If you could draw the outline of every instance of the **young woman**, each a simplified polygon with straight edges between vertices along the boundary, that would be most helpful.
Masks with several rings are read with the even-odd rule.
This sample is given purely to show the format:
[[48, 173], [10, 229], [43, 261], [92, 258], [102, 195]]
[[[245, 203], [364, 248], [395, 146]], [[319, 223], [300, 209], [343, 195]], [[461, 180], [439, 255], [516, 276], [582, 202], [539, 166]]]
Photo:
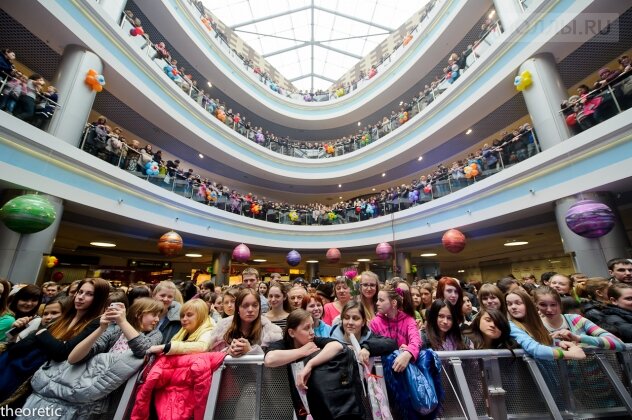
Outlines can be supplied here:
[[507, 309], [505, 303], [504, 295], [501, 291], [496, 285], [490, 283], [486, 283], [481, 286], [477, 297], [482, 309], [485, 308], [490, 308], [500, 310], [503, 314], [507, 314]]
[[269, 309], [265, 316], [274, 324], [278, 326], [283, 330], [285, 329], [288, 315], [291, 311], [286, 290], [282, 284], [276, 282], [272, 282], [268, 290], [268, 301]]
[[549, 283], [550, 287], [554, 289], [558, 292], [560, 296], [571, 296], [573, 291], [574, 285], [572, 279], [563, 275], [557, 274], [551, 278]]
[[108, 282], [99, 278], [89, 278], [81, 281], [79, 289], [72, 302], [66, 309], [63, 315], [47, 328], [40, 329], [7, 348], [0, 356], [0, 401], [3, 401], [14, 393], [20, 385], [48, 360], [59, 361], [66, 360], [72, 349], [99, 326], [99, 316], [103, 313], [110, 289]]
[[551, 335], [554, 339], [563, 340], [604, 349], [619, 351], [625, 350], [625, 346], [622, 341], [612, 334], [599, 327], [589, 320], [579, 315], [571, 314], [562, 314], [561, 307], [561, 299], [559, 294], [556, 290], [546, 286], [541, 286], [534, 291], [534, 297], [535, 303], [542, 317], [543, 323]]
[[268, 293], [269, 285], [263, 281], [262, 281], [258, 284], [257, 288], [261, 297], [267, 297]]
[[[291, 313], [288, 317], [287, 327], [281, 339], [271, 343], [265, 356], [264, 362], [266, 367], [276, 367], [288, 365], [288, 376], [293, 404], [297, 418], [301, 420], [306, 418], [307, 413], [300, 398], [298, 388], [307, 393], [310, 392], [307, 384], [313, 369], [332, 360], [343, 349], [343, 345], [334, 339], [314, 336], [312, 315], [308, 312], [300, 309]], [[289, 365], [319, 351], [320, 352], [306, 363], [295, 380]]]
[[15, 319], [19, 319], [25, 317], [32, 317], [36, 315], [42, 300], [42, 292], [40, 288], [30, 283], [29, 285], [21, 286], [19, 290], [10, 297], [9, 309], [14, 315]]
[[8, 299], [11, 288], [10, 284], [8, 281], [0, 279], [0, 342], [6, 341], [6, 332], [12, 328], [15, 321], [13, 314], [8, 307]]
[[209, 349], [211, 342], [211, 331], [216, 326], [208, 314], [208, 305], [202, 300], [197, 298], [186, 302], [182, 305], [180, 313], [181, 328], [168, 344], [153, 345], [149, 348], [148, 353], [172, 355], [179, 355], [205, 352]]
[[585, 282], [577, 287], [578, 294], [580, 298], [580, 306], [583, 314], [587, 318], [598, 325], [605, 325], [603, 311], [609, 303], [608, 294], [609, 282], [606, 278], [600, 277], [586, 279]]
[[160, 320], [157, 329], [162, 333], [163, 344], [168, 343], [181, 328], [180, 319], [180, 304], [174, 300], [178, 291], [174, 283], [170, 281], [161, 281], [155, 288], [153, 292], [153, 298], [163, 303], [163, 310], [160, 315]]
[[24, 338], [33, 332], [35, 332], [41, 327], [47, 327], [62, 315], [65, 307], [72, 299], [65, 296], [58, 295], [50, 301], [44, 305], [42, 316], [33, 318], [29, 323], [29, 317], [20, 318], [14, 322], [13, 327], [17, 329], [18, 334], [10, 339], [7, 336], [7, 341], [15, 342]]
[[468, 293], [464, 293], [463, 300], [462, 313], [464, 317], [464, 325], [469, 326], [478, 313], [478, 310], [475, 310], [471, 300], [470, 296], [474, 296]]
[[261, 315], [259, 293], [251, 289], [244, 289], [239, 292], [236, 301], [236, 310], [234, 315], [223, 319], [212, 332], [210, 351], [225, 351], [229, 356], [237, 357], [247, 354], [262, 354], [262, 348], [268, 347], [273, 342], [281, 339], [283, 334], [281, 328], [274, 324], [266, 317]]
[[328, 303], [324, 306], [324, 312], [323, 321], [329, 325], [332, 325], [335, 318], [339, 316], [341, 311], [344, 306], [351, 298], [350, 288], [347, 284], [347, 278], [344, 276], [337, 276], [334, 285], [334, 292], [336, 299], [334, 302]]
[[[219, 322], [222, 318], [222, 313], [218, 311], [217, 307], [217, 303], [221, 297], [213, 292], [209, 293], [201, 298], [206, 302], [209, 309], [209, 314], [215, 323]], [[220, 305], [221, 307], [221, 300]]]
[[424, 320], [426, 316], [426, 312], [432, 304], [433, 300], [433, 288], [432, 283], [428, 282], [423, 282], [418, 285], [421, 301], [420, 309], [419, 311]]
[[410, 361], [416, 359], [422, 344], [419, 332], [414, 319], [414, 313], [410, 299], [410, 295], [405, 293], [400, 289], [388, 289], [379, 291], [377, 305], [378, 315], [370, 322], [369, 327], [373, 333], [396, 340], [397, 344], [402, 352], [395, 360], [393, 364], [393, 369], [396, 373], [404, 371]]
[[314, 323], [314, 333], [316, 337], [330, 337], [331, 326], [327, 325], [322, 320], [323, 310], [323, 306], [322, 298], [315, 294], [311, 294], [304, 297], [301, 308], [312, 314], [312, 318]]
[[[445, 301], [448, 301], [457, 308], [462, 308], [463, 302], [463, 291], [458, 280], [448, 277], [443, 277], [438, 281], [436, 292], [436, 299], [441, 299]], [[457, 321], [460, 326], [463, 322], [465, 320], [461, 311], [457, 311], [458, 317]]]
[[448, 301], [437, 299], [432, 304], [427, 314], [427, 318], [426, 327], [424, 333], [424, 345], [436, 351], [446, 350], [449, 351], [472, 349], [474, 344], [467, 338], [462, 336], [460, 328], [456, 321], [458, 312], [456, 308]]
[[385, 338], [371, 332], [368, 326], [364, 311], [360, 302], [350, 301], [343, 308], [341, 315], [341, 322], [332, 328], [330, 336], [344, 344], [351, 345], [350, 335], [354, 335], [361, 347], [359, 357], [359, 361], [365, 364], [369, 363], [369, 357], [387, 355], [398, 349], [396, 341], [390, 338]]
[[465, 335], [472, 340], [475, 349], [513, 349], [517, 347], [517, 343], [511, 338], [510, 331], [510, 325], [505, 315], [497, 309], [491, 308], [481, 308], [479, 314], [469, 327], [465, 331]]
[[375, 317], [376, 311], [377, 296], [379, 288], [378, 275], [370, 271], [363, 271], [360, 276], [360, 302], [362, 305], [363, 310], [365, 314], [365, 319], [369, 322]]
[[614, 284], [608, 288], [608, 296], [611, 304], [603, 309], [604, 321], [604, 325], [608, 325], [616, 335], [626, 343], [632, 343], [632, 285], [620, 282]]
[[234, 315], [235, 309], [235, 304], [236, 298], [238, 294], [238, 289], [232, 288], [228, 288], [223, 294], [222, 298], [223, 318], [226, 318], [230, 316]]
[[[127, 316], [123, 305], [111, 304], [100, 319], [99, 327], [74, 348], [68, 357], [68, 362], [76, 366], [72, 367], [67, 364], [51, 364], [37, 371], [31, 381], [33, 392], [23, 407], [35, 411], [48, 406], [50, 413], [59, 408], [63, 413], [73, 411], [78, 418], [82, 417], [82, 413], [96, 413], [113, 415], [113, 410], [116, 406], [116, 396], [124, 390], [120, 388], [142, 365], [146, 352], [152, 346], [161, 342], [161, 333], [155, 329], [163, 308], [162, 302], [147, 297], [137, 299], [129, 309]], [[69, 376], [80, 380], [64, 380], [69, 370], [73, 370]], [[99, 356], [103, 353], [108, 353], [107, 357]]]

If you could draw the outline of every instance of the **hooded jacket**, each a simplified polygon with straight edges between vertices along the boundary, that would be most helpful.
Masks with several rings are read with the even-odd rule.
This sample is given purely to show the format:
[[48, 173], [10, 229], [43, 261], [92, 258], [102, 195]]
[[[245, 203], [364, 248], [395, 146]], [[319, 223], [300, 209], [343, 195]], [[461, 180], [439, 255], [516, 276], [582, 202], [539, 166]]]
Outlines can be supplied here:
[[396, 340], [398, 346], [406, 346], [406, 350], [410, 352], [414, 360], [416, 360], [422, 345], [421, 337], [414, 318], [401, 311], [398, 310], [396, 317], [394, 319], [390, 319], [383, 314], [378, 313], [376, 317], [370, 322], [369, 327], [371, 331], [382, 336], [391, 338]]

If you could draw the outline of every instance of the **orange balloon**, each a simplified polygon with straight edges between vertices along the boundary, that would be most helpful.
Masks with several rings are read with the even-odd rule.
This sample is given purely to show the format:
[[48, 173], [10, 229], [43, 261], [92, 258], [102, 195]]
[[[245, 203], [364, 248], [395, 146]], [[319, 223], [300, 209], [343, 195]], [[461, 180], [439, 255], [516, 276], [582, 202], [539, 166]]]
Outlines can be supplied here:
[[470, 166], [473, 170], [476, 170], [478, 167], [477, 163], [471, 163]]
[[91, 68], [88, 72], [88, 75], [91, 76], [97, 76], [98, 74], [96, 70], [92, 69]]
[[93, 86], [96, 81], [95, 77], [90, 75], [88, 75], [85, 80], [85, 83], [89, 85], [89, 86]]
[[103, 90], [103, 86], [99, 84], [95, 85], [97, 86], [93, 86], [93, 90], [95, 90], [97, 92], [101, 92]]

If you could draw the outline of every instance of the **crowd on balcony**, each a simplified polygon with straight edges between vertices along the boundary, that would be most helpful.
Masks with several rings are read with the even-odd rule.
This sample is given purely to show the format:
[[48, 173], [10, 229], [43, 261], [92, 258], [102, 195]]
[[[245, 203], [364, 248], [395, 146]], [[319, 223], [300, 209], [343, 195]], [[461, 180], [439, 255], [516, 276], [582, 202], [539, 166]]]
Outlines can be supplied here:
[[[308, 142], [292, 139], [287, 136], [278, 135], [263, 127], [253, 125], [242, 112], [230, 106], [216, 98], [212, 98], [170, 54], [163, 41], [154, 44], [142, 30], [142, 22], [128, 9], [124, 15], [127, 22], [133, 27], [132, 31], [141, 28], [142, 35], [146, 41], [142, 48], [151, 48], [155, 51], [151, 54], [152, 60], [160, 60], [162, 71], [177, 85], [210, 114], [221, 122], [249, 140], [278, 153], [303, 158], [326, 158], [340, 155], [360, 149], [402, 126], [432, 102], [460, 77], [475, 60], [479, 58], [486, 39], [494, 38], [501, 33], [501, 28], [498, 20], [487, 19], [482, 26], [480, 38], [469, 46], [461, 54], [454, 52], [450, 55], [441, 74], [437, 74], [432, 82], [425, 85], [423, 90], [412, 98], [403, 98], [398, 108], [373, 124], [369, 124], [342, 138]], [[333, 96], [345, 94], [350, 86], [341, 86], [332, 91]], [[373, 66], [368, 71], [368, 75], [374, 75], [377, 68]], [[140, 32], [135, 32], [129, 36], [137, 36]]]
[[192, 169], [187, 169], [179, 160], [163, 158], [161, 149], [155, 152], [150, 144], [141, 147], [137, 140], [129, 140], [121, 135], [122, 130], [118, 127], [110, 128], [105, 117], [87, 125], [81, 147], [86, 151], [124, 169], [145, 177], [150, 181], [173, 190], [175, 185], [180, 185], [179, 192], [197, 201], [234, 213], [271, 222], [301, 224], [335, 224], [369, 219], [402, 210], [450, 193], [526, 159], [537, 153], [539, 148], [536, 136], [530, 124], [524, 124], [511, 132], [503, 132], [500, 137], [458, 160], [437, 165], [436, 169], [413, 180], [409, 183], [387, 188], [377, 193], [331, 204], [316, 203], [304, 204], [295, 204], [270, 200], [251, 193], [242, 193], [195, 173]]
[[[541, 361], [586, 359], [585, 348], [622, 352], [632, 340], [632, 261], [620, 258], [609, 260], [605, 277], [588, 278], [584, 274], [542, 273], [539, 283], [532, 274], [520, 280], [510, 275], [494, 282], [467, 282], [443, 275], [430, 280], [391, 278], [383, 282], [371, 271], [345, 273], [328, 284], [314, 278], [309, 284], [299, 277], [284, 283], [277, 272], [265, 278], [253, 267], [243, 269], [240, 283], [230, 286], [216, 284], [211, 280], [198, 284], [193, 280], [114, 287], [104, 278], [87, 278], [64, 285], [49, 281], [40, 287], [33, 284], [15, 284], [0, 278], [0, 400], [5, 408], [32, 410], [48, 408], [48, 417], [84, 418], [97, 414], [111, 419], [118, 405], [130, 405], [131, 419], [147, 419], [152, 411], [160, 418], [186, 419], [203, 417], [211, 385], [211, 374], [221, 366], [225, 356], [263, 355], [266, 368], [285, 366], [304, 359], [304, 365], [288, 371], [292, 402], [299, 419], [310, 413], [316, 418], [333, 418], [323, 413], [344, 413], [348, 419], [363, 419], [362, 393], [355, 388], [371, 377], [370, 357], [382, 356], [386, 392], [380, 396], [374, 385], [367, 388], [384, 413], [392, 410], [396, 418], [416, 418], [420, 413], [433, 417], [441, 413], [442, 373], [437, 352], [521, 348], [530, 356]], [[330, 364], [332, 374], [344, 373], [351, 387], [334, 380], [335, 399], [323, 387], [332, 386], [325, 369], [311, 370], [317, 366]], [[423, 389], [412, 388], [403, 393], [402, 380], [412, 380], [411, 375], [426, 375]], [[129, 400], [119, 401], [126, 382], [143, 369]], [[558, 380], [544, 374], [546, 384], [554, 390], [560, 387]], [[568, 377], [573, 387], [592, 385], [574, 383], [582, 378]], [[588, 359], [583, 366], [598, 369]]]

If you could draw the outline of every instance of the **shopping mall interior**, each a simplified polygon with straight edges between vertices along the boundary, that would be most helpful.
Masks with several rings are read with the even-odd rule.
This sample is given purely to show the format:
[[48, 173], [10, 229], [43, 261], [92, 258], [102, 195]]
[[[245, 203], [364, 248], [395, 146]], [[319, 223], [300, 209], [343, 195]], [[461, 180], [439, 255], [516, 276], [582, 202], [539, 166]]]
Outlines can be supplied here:
[[[510, 273], [518, 277], [551, 271], [607, 277], [607, 259], [631, 256], [632, 202], [632, 9], [626, 0], [431, 0], [399, 5], [331, 9], [327, 2], [298, 1], [292, 10], [238, 13], [225, 5], [179, 0], [5, 1], [0, 10], [0, 47], [3, 51], [2, 110], [0, 114], [0, 229], [0, 276], [17, 283], [70, 282], [90, 275], [122, 283], [214, 278], [220, 283], [235, 282], [244, 266], [255, 266], [264, 276], [279, 271], [283, 276], [332, 279], [351, 267], [373, 270], [383, 279], [395, 276], [429, 278], [444, 274], [468, 281], [494, 282]], [[39, 82], [35, 100], [13, 95], [19, 79]], [[36, 212], [24, 201], [16, 213], [7, 203], [29, 193], [48, 211]], [[24, 228], [24, 221], [43, 225], [36, 233]], [[239, 244], [246, 244], [250, 253], [232, 253]]]

